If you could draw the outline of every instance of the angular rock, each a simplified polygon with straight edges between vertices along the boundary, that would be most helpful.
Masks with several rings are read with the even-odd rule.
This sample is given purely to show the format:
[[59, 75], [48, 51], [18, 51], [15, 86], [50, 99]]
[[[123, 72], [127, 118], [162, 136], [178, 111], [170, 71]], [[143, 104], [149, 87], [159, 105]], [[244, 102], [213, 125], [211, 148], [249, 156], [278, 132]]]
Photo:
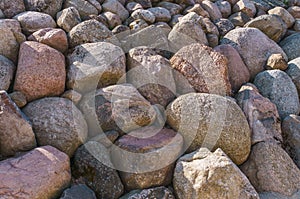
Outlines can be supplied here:
[[273, 69], [286, 70], [288, 66], [288, 65], [285, 59], [282, 55], [283, 54], [273, 54], [268, 58], [266, 66], [267, 69]]
[[269, 10], [268, 13], [269, 14], [277, 15], [278, 16], [286, 23], [287, 27], [287, 28], [291, 28], [295, 21], [295, 20], [291, 14], [285, 9], [281, 7], [276, 7], [274, 8]]
[[298, 32], [300, 32], [300, 19], [296, 19], [294, 24], [293, 29]]
[[253, 145], [260, 142], [273, 142], [281, 144], [283, 142], [281, 130], [281, 125], [279, 115], [275, 104], [272, 103], [269, 99], [262, 96], [259, 92], [257, 88], [252, 84], [249, 83], [241, 87], [236, 97], [238, 103], [241, 108], [245, 114], [247, 118], [250, 128], [252, 132], [252, 137], [251, 141]]
[[83, 44], [76, 47], [72, 54], [68, 55], [69, 68], [67, 76], [67, 87], [74, 90], [85, 93], [93, 90], [115, 84], [119, 81], [119, 79], [125, 75], [126, 69], [126, 60], [125, 55], [121, 48], [109, 43], [103, 42], [98, 42], [96, 43]]
[[55, 98], [45, 98], [29, 103], [23, 110], [24, 112], [29, 118], [32, 123], [34, 132], [35, 132], [38, 145], [41, 146], [50, 145], [62, 151], [71, 157], [77, 148], [86, 141], [88, 130], [86, 122], [82, 114], [70, 100], [63, 98]]
[[183, 7], [179, 5], [174, 3], [168, 2], [166, 2], [162, 1], [164, 2], [159, 2], [157, 5], [157, 7], [161, 7], [167, 9], [169, 12], [171, 16], [178, 14], [180, 14], [183, 8], [181, 8]]
[[256, 12], [256, 8], [253, 2], [249, 0], [240, 0], [233, 6], [232, 10], [234, 13], [237, 12], [242, 12], [244, 13], [248, 16], [252, 18], [255, 16]]
[[160, 7], [152, 7], [154, 8], [149, 8], [148, 11], [149, 11], [155, 16], [156, 22], [169, 22], [171, 20], [171, 16], [170, 12], [166, 8]]
[[62, 6], [64, 0], [28, 0], [24, 0], [25, 6], [27, 11], [35, 11], [44, 13], [48, 14], [54, 18], [55, 18], [56, 14], [61, 10]]
[[205, 10], [202, 8], [201, 4], [197, 4], [199, 3], [196, 4], [192, 6], [187, 7], [183, 12], [184, 16], [185, 15], [188, 13], [194, 12], [200, 16], [207, 18], [209, 18], [209, 13]]
[[65, 60], [64, 55], [52, 48], [44, 44], [39, 43], [30, 41], [28, 41], [21, 44], [19, 56], [19, 60], [16, 74], [16, 78], [14, 86], [14, 91], [21, 91], [25, 95], [27, 100], [30, 101], [44, 97], [53, 96], [57, 96], [63, 93], [65, 86], [66, 71], [65, 70]]
[[9, 95], [13, 102], [20, 108], [24, 107], [27, 103], [26, 96], [22, 93], [18, 91], [16, 91], [9, 94]]
[[[94, 19], [90, 20], [88, 20], [81, 23], [72, 28], [72, 29], [69, 33], [69, 43], [70, 47], [74, 47], [81, 44], [88, 43], [101, 42], [106, 40], [104, 39], [108, 39], [113, 36], [112, 32], [103, 24]], [[90, 31], [85, 31], [88, 30]]]
[[288, 58], [289, 62], [290, 61], [298, 57], [300, 57], [300, 33], [295, 33], [283, 39], [279, 44], [283, 50], [286, 54]]
[[79, 13], [76, 8], [72, 7], [70, 7], [65, 9], [60, 12], [58, 12], [56, 16], [57, 20], [57, 25], [63, 29], [67, 32], [70, 32], [73, 27], [74, 27], [81, 22], [80, 14]]
[[300, 167], [300, 133], [299, 135], [300, 129], [300, 117], [295, 115], [290, 115], [285, 118], [284, 119], [282, 123], [282, 129], [284, 141], [284, 145], [285, 149], [298, 167], [299, 169]]
[[[182, 133], [185, 141], [185, 149], [190, 152], [200, 147], [206, 147], [213, 150], [220, 148], [233, 160], [233, 162], [239, 165], [245, 162], [250, 152], [251, 140], [251, 134], [246, 117], [238, 105], [232, 100], [218, 95], [202, 93], [190, 93], [179, 97], [171, 103], [169, 105], [166, 110], [167, 122], [174, 130]], [[239, 139], [239, 143], [235, 141]]]
[[251, 27], [256, 28], [260, 30], [268, 36], [268, 37], [276, 42], [278, 42], [283, 38], [286, 33], [287, 29], [287, 25], [286, 24], [279, 16], [275, 15], [262, 15], [258, 17], [257, 17], [246, 24], [245, 23], [245, 27]]
[[[24, 115], [14, 103], [5, 91], [0, 91], [0, 155], [3, 157], [7, 157], [15, 155], [18, 152], [22, 152], [27, 151], [33, 149], [36, 145], [35, 135], [32, 129], [31, 125]], [[1, 190], [0, 195], [1, 197]]]
[[129, 132], [138, 128], [152, 124], [156, 118], [156, 114], [155, 110], [151, 105], [132, 85], [128, 84], [122, 84], [120, 85], [116, 85], [97, 90], [94, 92], [86, 95], [82, 100], [79, 106], [84, 114], [88, 124], [89, 128], [89, 132], [90, 136], [94, 136], [104, 131], [116, 130], [122, 132]]
[[215, 20], [214, 23], [217, 27], [220, 34], [220, 36], [224, 36], [226, 34], [230, 31], [234, 29], [235, 27], [234, 25], [230, 20], [221, 18], [222, 19]]
[[140, 4], [144, 9], [151, 8], [152, 6], [152, 0], [134, 0], [134, 2], [136, 2]]
[[[177, 86], [177, 93], [185, 93], [190, 92], [194, 90], [198, 92], [215, 94], [222, 95], [231, 95], [231, 86], [228, 78], [227, 67], [227, 61], [226, 57], [207, 46], [200, 44], [192, 44], [181, 49], [172, 57], [170, 61], [174, 69], [179, 72], [175, 75]], [[191, 90], [190, 87], [194, 88]]]
[[124, 191], [124, 187], [121, 181], [117, 172], [114, 168], [111, 162], [109, 152], [104, 146], [97, 142], [93, 141], [90, 141], [80, 147], [79, 147], [75, 154], [74, 158], [74, 162], [72, 166], [72, 174], [74, 178], [89, 186], [96, 194], [97, 198], [107, 198], [116, 199], [120, 197]]
[[42, 43], [47, 45], [63, 53], [68, 49], [68, 41], [66, 33], [61, 29], [46, 28], [35, 32], [27, 39], [30, 41], [34, 41]]
[[14, 77], [15, 72], [16, 68], [16, 67], [12, 61], [5, 57], [1, 55], [0, 56], [0, 90], [8, 90], [11, 84]]
[[209, 16], [212, 21], [218, 20], [218, 19], [222, 18], [222, 15], [217, 5], [212, 2], [208, 0], [205, 0], [201, 2], [201, 5], [204, 9], [205, 10], [209, 13]]
[[161, 186], [162, 187], [148, 188], [150, 189], [136, 190], [132, 191], [125, 195], [120, 198], [121, 199], [137, 199], [135, 198], [144, 199], [151, 198], [168, 199], [175, 199], [175, 198], [172, 192], [168, 188]]
[[106, 18], [106, 21], [107, 19], [109, 29], [112, 29], [117, 26], [122, 24], [122, 22], [119, 16], [111, 12], [105, 12], [101, 14]]
[[220, 42], [222, 44], [229, 44], [233, 46], [239, 53], [244, 62], [248, 68], [252, 79], [260, 72], [264, 70], [264, 67], [270, 55], [273, 54], [279, 53], [287, 60], [286, 54], [284, 52], [274, 41], [270, 39], [263, 33], [259, 30], [255, 28], [239, 28], [233, 30], [226, 34]]
[[300, 7], [300, 6], [291, 6], [293, 7], [289, 7], [287, 10], [295, 19], [300, 18], [300, 13], [299, 15]]
[[80, 185], [74, 185], [71, 187], [65, 190], [61, 196], [60, 199], [93, 199], [97, 199], [95, 193], [87, 186], [83, 184], [78, 184]]
[[25, 10], [25, 6], [23, 0], [13, 0], [15, 1], [7, 0], [2, 0], [0, 3], [0, 8], [5, 16], [7, 18], [11, 18], [20, 13], [24, 12]]
[[34, 11], [26, 11], [15, 16], [14, 19], [18, 20], [20, 22], [23, 32], [28, 35], [32, 34], [32, 33], [44, 28], [54, 28], [56, 27], [56, 23], [51, 16], [47, 14]]
[[172, 173], [174, 166], [174, 162], [181, 154], [183, 146], [183, 139], [181, 135], [170, 129], [163, 128], [163, 129], [152, 127], [146, 127], [131, 132], [128, 134], [123, 136], [116, 141], [115, 145], [112, 149], [112, 160], [114, 164], [120, 172], [120, 176], [127, 190], [142, 189], [158, 186], [165, 186], [171, 183], [172, 177]]
[[194, 152], [181, 157], [177, 162], [174, 173], [173, 184], [175, 192], [178, 199], [210, 198], [251, 199], [259, 199], [258, 193], [255, 190], [247, 178], [239, 169], [227, 156], [221, 149], [217, 149], [213, 154], [207, 148], [200, 148]]
[[64, 7], [65, 9], [73, 7], [74, 8], [79, 12], [81, 18], [84, 19], [88, 19], [90, 15], [98, 15], [99, 13], [96, 7], [93, 6], [89, 1], [85, 0], [65, 0], [64, 3]]
[[3, 19], [5, 20], [0, 20], [0, 54], [4, 56], [9, 59], [15, 63], [17, 62], [18, 56], [19, 47], [20, 43], [21, 43], [26, 40], [26, 38], [21, 32], [21, 28], [20, 24], [17, 20], [9, 19]]
[[42, 147], [39, 147], [20, 157], [8, 159], [0, 162], [0, 168], [1, 172], [0, 179], [0, 197], [9, 199], [12, 198], [36, 199], [45, 198], [55, 198], [59, 196], [63, 190], [69, 186], [71, 178], [70, 164], [69, 157], [65, 154], [50, 146], [46, 146]]
[[170, 62], [165, 58], [159, 55], [153, 50], [149, 48], [145, 47], [138, 47], [130, 50], [127, 57], [127, 82], [135, 86], [138, 90], [150, 103], [155, 104], [159, 104], [165, 107], [175, 98], [176, 91], [176, 87], [175, 82], [173, 76], [173, 71]]
[[214, 50], [222, 54], [227, 58], [228, 62], [227, 67], [228, 65], [228, 75], [230, 83], [234, 92], [238, 91], [242, 85], [250, 80], [250, 74], [248, 69], [241, 58], [238, 52], [230, 45], [219, 45], [214, 48]]
[[143, 9], [142, 5], [138, 3], [134, 2], [130, 2], [126, 4], [126, 9], [130, 12], [128, 13], [133, 13], [135, 11], [139, 9]]
[[285, 72], [278, 70], [270, 70], [259, 73], [255, 78], [253, 82], [263, 96], [269, 98], [277, 107], [281, 120], [290, 114], [297, 114], [300, 112], [300, 108], [299, 99], [296, 87], [289, 76]]
[[293, 194], [299, 189], [300, 185], [300, 171], [285, 151], [278, 145], [273, 143], [267, 142], [260, 142], [253, 146], [248, 160], [240, 167], [244, 174], [247, 176], [251, 183], [259, 193], [264, 192], [274, 192], [285, 195], [285, 197], [291, 196]]
[[198, 15], [194, 13], [190, 13], [181, 18], [181, 19], [173, 28], [171, 32], [169, 33], [168, 38], [172, 45], [172, 52], [176, 52], [183, 47], [194, 43], [199, 43], [203, 44], [208, 45], [208, 42], [205, 34], [202, 28], [201, 23], [201, 17]]
[[129, 17], [129, 13], [124, 7], [118, 0], [107, 0], [102, 4], [103, 10], [103, 11], [107, 12], [108, 11], [116, 14], [120, 17], [122, 21], [124, 21]]

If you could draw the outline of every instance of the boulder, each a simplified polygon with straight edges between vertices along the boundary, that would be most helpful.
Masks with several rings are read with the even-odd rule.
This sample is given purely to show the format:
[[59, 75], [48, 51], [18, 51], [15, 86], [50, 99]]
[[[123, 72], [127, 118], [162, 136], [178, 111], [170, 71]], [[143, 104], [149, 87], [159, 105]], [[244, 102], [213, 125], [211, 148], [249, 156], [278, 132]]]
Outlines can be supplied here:
[[0, 162], [0, 169], [1, 173], [0, 178], [0, 197], [9, 199], [12, 198], [36, 199], [47, 198], [54, 198], [59, 197], [63, 190], [69, 186], [71, 180], [70, 161], [67, 155], [50, 146], [35, 148], [35, 149], [22, 156], [5, 160]]
[[275, 8], [268, 10], [268, 14], [280, 16], [279, 17], [286, 23], [287, 27], [287, 28], [291, 28], [293, 25], [295, 21], [295, 20], [291, 14], [285, 9], [281, 7], [275, 7]]
[[294, 59], [299, 57], [300, 55], [300, 33], [295, 33], [283, 39], [279, 44], [283, 50], [286, 54], [288, 58], [289, 62], [290, 61]]
[[233, 161], [235, 163], [239, 165], [245, 162], [250, 152], [251, 142], [251, 134], [247, 120], [244, 114], [237, 104], [232, 100], [218, 95], [202, 93], [190, 93], [181, 96], [168, 105], [166, 112], [167, 122], [175, 131], [179, 132], [183, 135], [185, 143], [185, 151], [190, 152], [200, 147], [206, 147], [211, 150], [215, 150], [220, 147]]
[[[0, 91], [0, 156], [4, 157], [15, 156], [18, 152], [22, 152], [27, 151], [33, 149], [36, 145], [35, 135], [32, 129], [31, 125], [25, 116], [15, 104], [8, 95], [5, 91]], [[0, 195], [1, 197], [1, 190]]]
[[57, 96], [63, 93], [65, 88], [65, 81], [66, 76], [65, 65], [65, 58], [63, 54], [56, 50], [44, 44], [36, 42], [31, 41], [27, 41], [22, 43], [20, 49], [19, 58], [15, 81], [14, 86], [14, 91], [21, 91], [26, 97], [28, 101], [32, 101], [39, 98], [53, 96]]
[[259, 30], [255, 28], [239, 28], [233, 30], [226, 34], [220, 42], [222, 44], [229, 44], [233, 46], [239, 53], [244, 62], [248, 68], [252, 79], [260, 72], [264, 70], [264, 67], [270, 55], [274, 54], [279, 53], [287, 60], [286, 54], [284, 52], [274, 41], [270, 39], [263, 33]]
[[7, 0], [2, 0], [0, 3], [0, 11], [1, 9], [6, 18], [11, 18], [18, 14], [23, 12], [25, 11], [25, 7], [24, 2], [23, 0], [13, 0], [15, 1]]
[[205, 148], [200, 148], [194, 152], [183, 156], [177, 161], [174, 173], [173, 184], [175, 193], [178, 199], [210, 198], [251, 199], [259, 199], [258, 193], [255, 190], [247, 178], [239, 169], [226, 155], [221, 149], [217, 149], [214, 153]]
[[285, 72], [278, 70], [270, 70], [259, 73], [255, 78], [253, 82], [263, 96], [269, 98], [277, 107], [281, 119], [283, 119], [290, 114], [297, 114], [300, 112], [300, 108], [299, 99], [296, 87], [289, 76]]
[[98, 15], [99, 13], [97, 9], [94, 5], [89, 2], [91, 1], [83, 0], [65, 0], [64, 3], [64, 8], [70, 8], [72, 7], [76, 9], [79, 13], [81, 18], [85, 20], [86, 19], [88, 19], [90, 15]]
[[122, 194], [124, 190], [124, 187], [121, 181], [117, 172], [114, 168], [111, 162], [109, 152], [104, 146], [97, 142], [93, 141], [90, 141], [78, 148], [76, 152], [74, 157], [74, 161], [72, 167], [72, 174], [74, 178], [83, 183], [89, 186], [96, 194], [97, 198], [105, 198], [118, 199]]
[[200, 44], [192, 44], [182, 48], [172, 57], [170, 61], [173, 68], [177, 72], [175, 76], [177, 87], [177, 93], [185, 93], [192, 92], [194, 88], [194, 90], [198, 92], [216, 94], [225, 96], [231, 94], [231, 86], [228, 78], [227, 65], [227, 61], [226, 57], [207, 46]]
[[81, 22], [80, 14], [79, 13], [77, 9], [73, 7], [68, 7], [70, 8], [63, 9], [62, 11], [58, 12], [56, 16], [57, 20], [57, 25], [63, 29], [67, 32], [70, 32], [73, 27], [74, 27]]
[[156, 22], [169, 22], [171, 20], [171, 16], [170, 12], [166, 8], [160, 7], [152, 7], [154, 8], [149, 8], [148, 11], [149, 11], [155, 16]]
[[118, 0], [106, 0], [102, 5], [104, 13], [108, 11], [116, 14], [120, 17], [122, 21], [124, 21], [129, 17], [129, 13], [124, 7]]
[[62, 6], [64, 0], [28, 0], [24, 0], [25, 6], [27, 11], [35, 11], [44, 13], [48, 14], [54, 18], [55, 18], [57, 12], [58, 12], [61, 10]]
[[63, 98], [45, 98], [29, 103], [23, 110], [28, 117], [32, 123], [33, 127], [36, 137], [38, 145], [41, 146], [50, 145], [62, 151], [71, 157], [77, 148], [86, 141], [88, 132], [87, 124], [82, 114], [70, 100]]
[[86, 93], [97, 89], [118, 83], [120, 79], [125, 75], [126, 69], [126, 59], [123, 50], [119, 47], [109, 43], [103, 42], [93, 43], [83, 44], [78, 46], [74, 49], [73, 53], [68, 56], [69, 69], [67, 75], [67, 86], [69, 89], [73, 89], [82, 93]]

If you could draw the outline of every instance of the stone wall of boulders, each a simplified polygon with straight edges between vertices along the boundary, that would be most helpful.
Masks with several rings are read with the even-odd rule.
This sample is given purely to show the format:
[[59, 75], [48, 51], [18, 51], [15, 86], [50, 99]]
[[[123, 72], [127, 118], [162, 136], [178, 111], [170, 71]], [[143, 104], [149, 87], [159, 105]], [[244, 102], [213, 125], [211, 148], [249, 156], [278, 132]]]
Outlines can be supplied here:
[[0, 199], [9, 199], [203, 199], [300, 199], [300, 0], [71, 0], [0, 0]]

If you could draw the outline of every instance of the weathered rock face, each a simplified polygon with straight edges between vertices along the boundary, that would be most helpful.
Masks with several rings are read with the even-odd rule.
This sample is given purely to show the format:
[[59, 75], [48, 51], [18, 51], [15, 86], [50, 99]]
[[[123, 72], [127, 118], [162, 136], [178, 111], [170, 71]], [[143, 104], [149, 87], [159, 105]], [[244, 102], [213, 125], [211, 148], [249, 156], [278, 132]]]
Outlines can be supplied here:
[[66, 73], [65, 68], [65, 59], [63, 54], [52, 48], [46, 45], [36, 42], [28, 41], [21, 44], [18, 65], [16, 75], [16, 79], [14, 85], [14, 90], [22, 92], [26, 97], [28, 101], [30, 101], [44, 97], [53, 96], [57, 96], [64, 92], [65, 84]]
[[80, 145], [84, 143], [87, 137], [87, 125], [84, 118], [82, 114], [71, 101], [64, 98], [45, 98], [29, 103], [23, 110], [24, 112], [29, 118], [32, 123], [34, 132], [35, 132], [37, 141], [39, 146], [49, 145], [53, 146], [66, 153], [71, 157], [75, 151]]
[[212, 198], [251, 199], [259, 199], [258, 194], [252, 186], [246, 177], [239, 169], [226, 155], [221, 149], [217, 149], [213, 154], [207, 148], [201, 148], [196, 151], [180, 158], [177, 162], [174, 174], [173, 184], [176, 196], [180, 199], [208, 198]]
[[2, 19], [4, 20], [0, 20], [0, 54], [6, 57], [16, 63], [17, 62], [19, 47], [20, 43], [21, 43], [26, 40], [26, 37], [22, 34], [21, 29], [20, 23], [16, 20], [10, 19]]
[[[247, 120], [244, 114], [235, 102], [229, 99], [217, 95], [201, 93], [190, 93], [179, 97], [168, 106], [166, 111], [167, 119], [167, 123], [175, 130], [183, 134], [185, 142], [185, 149], [190, 152], [202, 146], [213, 150], [220, 148], [237, 164], [243, 163], [247, 158], [250, 152], [251, 140], [251, 134]], [[235, 141], [239, 139], [239, 143]]]
[[283, 55], [287, 61], [287, 58], [284, 52], [278, 45], [259, 30], [255, 28], [239, 28], [233, 30], [226, 34], [220, 42], [222, 44], [230, 44], [238, 51], [249, 70], [252, 79], [260, 72], [263, 71], [268, 58], [272, 54], [279, 53]]
[[261, 94], [265, 97], [269, 98], [277, 107], [279, 114], [282, 119], [286, 117], [287, 115], [292, 114], [298, 114], [300, 110], [299, 98], [296, 87], [293, 83], [291, 79], [285, 72], [278, 70], [269, 70], [259, 73], [255, 78], [254, 83], [259, 90]]
[[151, 105], [132, 85], [128, 84], [124, 84], [120, 85], [116, 85], [97, 90], [89, 94], [85, 95], [79, 105], [86, 118], [89, 128], [89, 135], [94, 136], [104, 131], [114, 130], [126, 132], [129, 132], [135, 129], [152, 124], [156, 118], [156, 114], [155, 110]]
[[72, 166], [72, 173], [75, 178], [76, 179], [84, 183], [94, 190], [98, 198], [106, 198], [117, 199], [122, 195], [124, 187], [123, 186], [116, 170], [115, 171], [110, 159], [109, 153], [105, 147], [99, 143], [94, 141], [90, 141], [78, 148], [75, 154], [74, 158], [74, 162]]
[[84, 19], [88, 19], [88, 16], [91, 15], [98, 15], [98, 11], [96, 7], [93, 6], [90, 2], [91, 1], [81, 0], [65, 0], [64, 4], [64, 8], [68, 8], [73, 7], [79, 12], [81, 18]]
[[300, 33], [296, 33], [287, 37], [280, 42], [280, 45], [282, 49], [283, 49], [287, 56], [289, 61], [290, 61], [300, 56]]
[[245, 13], [241, 12], [238, 12], [233, 14], [228, 18], [235, 26], [239, 26], [243, 27], [247, 22], [251, 20], [250, 17], [248, 17]]
[[97, 199], [95, 193], [87, 186], [83, 184], [78, 184], [80, 185], [74, 185], [71, 187], [65, 190], [61, 196], [60, 199], [93, 199]]
[[246, 24], [245, 23], [245, 27], [251, 27], [256, 28], [260, 30], [268, 36], [268, 37], [276, 42], [279, 42], [284, 36], [287, 30], [287, 26], [286, 24], [279, 16], [275, 15], [262, 15], [250, 21]]
[[288, 28], [292, 27], [293, 23], [294, 25], [295, 20], [291, 14], [285, 9], [281, 7], [276, 7], [274, 8], [269, 10], [268, 13], [269, 14], [277, 15], [278, 16], [286, 23], [287, 27]]
[[114, 84], [118, 82], [120, 78], [124, 76], [126, 71], [126, 60], [124, 52], [121, 48], [109, 43], [101, 42], [93, 43], [80, 45], [76, 47], [72, 54], [68, 56], [69, 65], [67, 85], [68, 88], [76, 90], [80, 92], [87, 92], [95, 90], [98, 88], [100, 88]]
[[[5, 91], [0, 91], [0, 152], [1, 156], [6, 157], [15, 155], [17, 152], [21, 152], [30, 150], [36, 146], [36, 142], [34, 133], [30, 124], [26, 119], [23, 113], [19, 109], [13, 102]], [[1, 190], [0, 195], [1, 197]]]
[[64, 0], [28, 0], [24, 0], [25, 6], [27, 11], [33, 11], [42, 12], [48, 14], [54, 18], [56, 15], [56, 13], [60, 11], [62, 7], [63, 1]]
[[285, 151], [278, 145], [273, 143], [267, 142], [260, 142], [253, 146], [248, 160], [240, 167], [244, 174], [247, 176], [251, 183], [259, 193], [262, 192], [276, 192], [284, 195], [287, 197], [299, 190], [300, 182], [300, 171]]
[[283, 120], [282, 125], [282, 130], [283, 134], [284, 142], [285, 149], [298, 167], [299, 169], [300, 167], [300, 133], [299, 135], [300, 129], [300, 117], [295, 115], [289, 115]]
[[11, 18], [16, 15], [20, 13], [25, 11], [25, 6], [23, 0], [17, 0], [13, 1], [9, 0], [2, 0], [0, 3], [0, 8], [5, 16], [7, 18]]
[[16, 68], [16, 67], [12, 61], [5, 57], [1, 55], [0, 56], [0, 90], [6, 90], [6, 92], [9, 88], [13, 79]]
[[286, 71], [285, 72], [289, 75], [296, 87], [298, 92], [298, 96], [300, 93], [300, 58], [295, 58], [297, 59], [294, 59], [289, 62], [288, 63], [288, 67]]
[[115, 145], [112, 149], [112, 162], [117, 166], [120, 171], [120, 175], [125, 187], [127, 190], [142, 189], [170, 184], [172, 179], [172, 173], [175, 161], [181, 154], [183, 146], [183, 139], [181, 135], [170, 129], [165, 128], [161, 129], [154, 127], [145, 127], [131, 132], [128, 134], [123, 136], [116, 141]]
[[227, 70], [227, 61], [226, 57], [207, 46], [199, 44], [192, 44], [181, 49], [172, 57], [170, 61], [173, 68], [180, 73], [175, 75], [177, 87], [177, 93], [187, 93], [192, 91], [187, 88], [191, 87], [198, 92], [215, 94], [222, 95], [231, 95], [231, 86], [229, 82]]
[[[88, 43], [101, 42], [113, 36], [112, 32], [104, 25], [93, 18], [92, 20], [88, 20], [81, 23], [72, 28], [72, 29], [69, 33], [69, 43], [71, 47], [74, 47], [81, 44]], [[88, 30], [90, 31], [85, 31]]]
[[56, 23], [55, 22], [51, 16], [47, 14], [33, 11], [26, 11], [15, 16], [14, 19], [18, 20], [20, 22], [23, 32], [28, 35], [31, 34], [36, 31], [45, 28], [54, 28], [56, 27]]
[[127, 58], [127, 69], [129, 70], [126, 74], [127, 78], [127, 82], [135, 86], [138, 90], [150, 103], [155, 104], [159, 104], [165, 107], [175, 98], [176, 91], [176, 87], [175, 82], [173, 76], [173, 71], [170, 62], [165, 58], [158, 54], [150, 48], [144, 47], [137, 47], [129, 51]]
[[72, 7], [64, 9], [60, 12], [58, 12], [56, 16], [57, 20], [57, 25], [63, 29], [67, 32], [70, 32], [73, 27], [74, 27], [81, 22], [81, 19], [79, 13], [77, 9], [73, 7]]
[[175, 199], [174, 195], [173, 194], [168, 188], [164, 187], [161, 186], [161, 187], [152, 188], [140, 190], [136, 190], [132, 191], [125, 195], [120, 198], [121, 199], [142, 199], [151, 198], [168, 199]]
[[171, 31], [168, 36], [168, 39], [171, 43], [172, 52], [176, 52], [177, 51], [183, 47], [194, 43], [199, 43], [203, 44], [208, 45], [208, 41], [204, 32], [201, 25], [201, 17], [195, 13], [193, 12], [188, 14], [181, 18], [181, 20], [175, 25]]
[[63, 53], [68, 49], [68, 41], [66, 33], [62, 30], [60, 29], [46, 28], [35, 32], [27, 39], [31, 41], [36, 41], [47, 45]]
[[275, 104], [272, 103], [269, 99], [262, 96], [259, 92], [257, 88], [252, 84], [249, 83], [241, 87], [236, 97], [238, 103], [241, 108], [244, 112], [247, 118], [250, 127], [252, 131], [252, 137], [251, 141], [253, 145], [260, 142], [272, 142], [281, 143], [283, 142], [282, 137], [281, 131], [281, 127], [279, 115]]
[[25, 199], [38, 199], [55, 198], [59, 196], [64, 189], [68, 187], [71, 179], [70, 164], [68, 156], [56, 149], [50, 146], [37, 148], [26, 154], [20, 157], [5, 160], [0, 163], [0, 168], [1, 172], [0, 179], [0, 197], [10, 199], [24, 198]]
[[230, 45], [219, 45], [214, 48], [214, 50], [222, 54], [227, 58], [228, 62], [227, 67], [228, 65], [228, 75], [230, 83], [234, 92], [238, 91], [239, 89], [242, 85], [250, 80], [250, 74], [248, 69], [241, 58], [237, 51]]

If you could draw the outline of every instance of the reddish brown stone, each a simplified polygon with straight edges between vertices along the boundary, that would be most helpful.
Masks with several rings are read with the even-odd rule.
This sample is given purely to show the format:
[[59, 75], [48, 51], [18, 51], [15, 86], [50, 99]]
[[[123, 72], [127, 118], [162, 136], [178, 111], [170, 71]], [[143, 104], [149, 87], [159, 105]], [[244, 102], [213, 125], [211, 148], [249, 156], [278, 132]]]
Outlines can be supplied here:
[[71, 179], [69, 159], [67, 155], [50, 146], [37, 148], [26, 154], [20, 157], [6, 160], [0, 163], [0, 169], [1, 173], [0, 178], [0, 198], [11, 199], [31, 199], [54, 198], [58, 197], [64, 189], [68, 187]]
[[66, 33], [61, 29], [46, 28], [35, 32], [27, 39], [30, 41], [36, 41], [47, 45], [63, 53], [64, 52], [68, 49], [68, 42]]
[[181, 153], [183, 146], [183, 139], [181, 135], [170, 129], [159, 129], [155, 127], [146, 127], [134, 131], [122, 137], [115, 143], [117, 147], [112, 148], [112, 158], [114, 165], [119, 165], [117, 169], [121, 170], [120, 175], [125, 187], [127, 190], [140, 189], [170, 184], [175, 161]]
[[14, 90], [22, 92], [26, 97], [28, 101], [31, 101], [39, 98], [51, 96], [57, 96], [64, 92], [66, 75], [65, 66], [65, 60], [63, 54], [52, 48], [46, 45], [40, 43], [28, 41], [21, 44], [20, 50], [19, 59], [14, 88]]
[[229, 80], [231, 84], [233, 91], [238, 91], [238, 90], [242, 85], [250, 80], [250, 74], [248, 69], [244, 63], [238, 52], [232, 47], [232, 46], [224, 44], [226, 45], [220, 45], [214, 48], [214, 50], [224, 55], [228, 60], [228, 72]]
[[177, 80], [177, 92], [182, 93], [194, 92], [188, 87], [192, 86], [194, 90], [198, 92], [216, 94], [223, 95], [231, 95], [231, 86], [228, 78], [227, 65], [227, 61], [226, 57], [219, 53], [214, 51], [210, 47], [200, 44], [191, 44], [191, 45], [184, 47], [175, 54], [170, 60], [173, 68], [181, 74], [174, 75]]

